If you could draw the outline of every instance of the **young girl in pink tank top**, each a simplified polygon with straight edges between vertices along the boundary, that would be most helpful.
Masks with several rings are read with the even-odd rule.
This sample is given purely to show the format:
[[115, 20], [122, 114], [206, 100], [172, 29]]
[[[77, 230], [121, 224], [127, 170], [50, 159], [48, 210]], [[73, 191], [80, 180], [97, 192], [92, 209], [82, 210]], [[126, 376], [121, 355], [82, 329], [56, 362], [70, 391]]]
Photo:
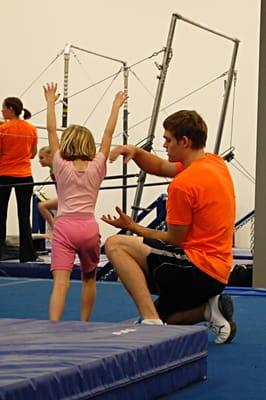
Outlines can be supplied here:
[[96, 268], [99, 261], [100, 238], [99, 227], [94, 215], [95, 205], [102, 180], [103, 180], [106, 172], [106, 163], [110, 150], [112, 138], [116, 125], [120, 108], [127, 98], [123, 92], [118, 92], [115, 97], [107, 124], [102, 139], [99, 151], [96, 154], [96, 146], [92, 133], [85, 127], [77, 125], [72, 125], [65, 129], [59, 142], [56, 129], [55, 103], [59, 97], [56, 82], [44, 86], [44, 92], [47, 104], [47, 125], [50, 151], [53, 161], [53, 171], [57, 183], [58, 203], [58, 210], [54, 225], [52, 248], [51, 270], [53, 274], [53, 288], [50, 299], [49, 314], [50, 320], [60, 320], [63, 313], [66, 298], [70, 283], [70, 276], [76, 254], [79, 255], [82, 280], [81, 307], [80, 319], [84, 322], [88, 320], [94, 305], [96, 293]]

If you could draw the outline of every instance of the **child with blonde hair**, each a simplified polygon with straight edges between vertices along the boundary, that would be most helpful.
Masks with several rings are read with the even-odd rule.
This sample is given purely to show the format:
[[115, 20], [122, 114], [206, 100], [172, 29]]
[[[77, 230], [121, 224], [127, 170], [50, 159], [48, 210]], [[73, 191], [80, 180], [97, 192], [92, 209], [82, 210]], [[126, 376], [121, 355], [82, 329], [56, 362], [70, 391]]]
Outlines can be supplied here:
[[56, 130], [55, 103], [59, 97], [56, 83], [44, 85], [44, 92], [47, 104], [47, 125], [50, 151], [53, 161], [53, 172], [56, 178], [58, 197], [58, 210], [54, 225], [51, 266], [54, 281], [52, 293], [50, 298], [49, 315], [50, 320], [60, 320], [63, 313], [66, 298], [70, 282], [70, 277], [76, 253], [79, 255], [82, 278], [81, 309], [80, 319], [84, 322], [88, 320], [94, 305], [96, 293], [96, 268], [99, 261], [100, 238], [99, 227], [94, 215], [95, 206], [100, 186], [106, 172], [106, 161], [109, 155], [112, 138], [116, 125], [120, 108], [126, 99], [125, 93], [121, 92], [117, 93], [113, 102], [111, 112], [104, 131], [99, 151], [97, 152], [93, 136], [87, 128], [79, 125], [72, 125], [65, 129], [59, 142]]
[[49, 167], [50, 169], [50, 175], [52, 178], [52, 162], [51, 151], [49, 146], [44, 146], [40, 148], [38, 152], [39, 160], [40, 163], [42, 167]]
[[[56, 197], [52, 199], [41, 199], [41, 200], [38, 204], [38, 208], [40, 213], [48, 225], [48, 230], [47, 235], [46, 233], [47, 238], [52, 239], [54, 223], [54, 213], [57, 209], [58, 205], [58, 201]], [[52, 161], [51, 151], [49, 146], [45, 146], [41, 148], [40, 148], [38, 153], [39, 159], [39, 161], [42, 167], [49, 167], [50, 171], [50, 176], [52, 180], [56, 180], [55, 179], [52, 169]]]

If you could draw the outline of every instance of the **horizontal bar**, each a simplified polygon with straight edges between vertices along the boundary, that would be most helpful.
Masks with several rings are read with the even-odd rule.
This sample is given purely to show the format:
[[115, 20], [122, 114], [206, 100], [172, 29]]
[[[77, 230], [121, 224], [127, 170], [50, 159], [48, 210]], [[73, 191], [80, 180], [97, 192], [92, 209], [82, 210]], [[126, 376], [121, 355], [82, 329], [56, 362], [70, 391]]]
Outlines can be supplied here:
[[[48, 181], [50, 182], [38, 182], [26, 183], [8, 184], [4, 184], [0, 185], [0, 189], [9, 187], [13, 187], [29, 186], [36, 186], [34, 185], [41, 186], [54, 184], [57, 182], [53, 181]], [[115, 186], [105, 187], [101, 187], [100, 190], [104, 190], [128, 188], [136, 188], [137, 186], [137, 184], [133, 185], [125, 185]], [[150, 183], [143, 185], [146, 186], [157, 186], [169, 184], [169, 182], [159, 182], [157, 183]]]
[[106, 180], [113, 179], [117, 179], [128, 178], [139, 177], [139, 174], [128, 174], [124, 175], [119, 175], [107, 176], [103, 179]]
[[[45, 181], [43, 182], [28, 182], [9, 184], [0, 184], [0, 190], [1, 188], [14, 187], [33, 186], [43, 186], [56, 184], [56, 181]], [[135, 177], [139, 177], [139, 174], [130, 174], [126, 175], [118, 175], [108, 176], [103, 179], [106, 180], [117, 179], [121, 179], [124, 177], [131, 178]]]
[[[116, 189], [131, 188], [136, 188], [139, 186], [136, 184], [132, 185], [127, 185], [115, 186], [105, 187], [101, 187], [100, 190]], [[159, 182], [157, 183], [148, 183], [143, 185], [147, 187], [153, 186], [156, 186], [167, 185], [171, 182]]]
[[224, 38], [230, 40], [234, 42], [240, 42], [240, 40], [236, 38], [233, 38], [224, 34], [214, 30], [210, 28], [203, 25], [197, 23], [184, 17], [179, 14], [172, 14], [174, 15], [179, 19], [185, 22], [195, 26], [199, 28], [214, 34]]

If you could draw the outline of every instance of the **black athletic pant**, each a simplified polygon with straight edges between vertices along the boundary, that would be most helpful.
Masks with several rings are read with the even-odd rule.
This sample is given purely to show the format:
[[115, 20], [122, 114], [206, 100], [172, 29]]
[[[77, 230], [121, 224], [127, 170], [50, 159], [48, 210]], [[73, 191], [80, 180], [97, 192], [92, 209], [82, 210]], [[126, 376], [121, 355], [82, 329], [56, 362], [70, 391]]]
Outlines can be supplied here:
[[[33, 185], [27, 186], [19, 186], [15, 187], [15, 192], [17, 204], [17, 211], [19, 226], [19, 237], [20, 253], [19, 251], [20, 262], [33, 261], [37, 258], [34, 249], [30, 221], [30, 217], [31, 199], [33, 191]], [[10, 196], [12, 188], [12, 184], [19, 183], [26, 183], [33, 182], [32, 176], [26, 177], [20, 177], [0, 176], [0, 260], [1, 258], [1, 253], [6, 237], [6, 226], [8, 206]], [[6, 185], [10, 183], [10, 187], [1, 188], [1, 185]]]

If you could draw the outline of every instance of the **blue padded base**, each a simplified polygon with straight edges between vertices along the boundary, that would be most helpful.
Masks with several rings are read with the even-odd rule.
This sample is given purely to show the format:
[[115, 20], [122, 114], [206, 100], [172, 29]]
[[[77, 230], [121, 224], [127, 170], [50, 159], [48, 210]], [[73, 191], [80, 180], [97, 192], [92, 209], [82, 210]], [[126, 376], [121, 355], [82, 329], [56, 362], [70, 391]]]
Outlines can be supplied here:
[[[20, 277], [18, 278], [24, 277], [29, 278], [48, 279], [52, 279], [52, 274], [50, 270], [50, 264], [44, 263], [29, 262], [25, 263], [21, 263], [14, 261], [0, 261], [0, 276], [7, 277]], [[80, 269], [78, 265], [74, 265], [71, 275], [71, 279], [80, 280], [81, 276]]]
[[[44, 279], [52, 279], [52, 274], [50, 270], [51, 265], [45, 262], [37, 262], [39, 263], [34, 262], [20, 263], [17, 261], [0, 261], [0, 276], [5, 277], [31, 278]], [[75, 264], [72, 270], [70, 280], [81, 280], [81, 273], [79, 265]], [[97, 272], [101, 270], [101, 266], [98, 266], [96, 270]]]
[[[22, 277], [31, 278], [52, 279], [52, 275], [50, 271], [50, 256], [45, 258], [45, 262], [41, 263], [29, 262], [25, 263], [21, 263], [17, 260], [4, 261], [0, 261], [0, 276], [7, 277]], [[233, 265], [238, 264], [252, 264], [252, 255], [249, 249], [239, 249], [233, 248]], [[107, 256], [101, 255], [102, 258], [97, 268], [97, 277], [99, 280], [112, 281], [117, 280], [116, 274], [111, 271], [109, 275], [105, 272], [105, 276], [103, 280], [103, 271], [108, 264]], [[71, 279], [76, 280], [81, 280], [81, 275], [79, 265], [76, 263], [73, 267], [71, 275]]]
[[34, 320], [0, 319], [0, 400], [55, 400], [68, 399], [83, 400], [92, 398], [113, 400], [118, 398], [137, 399], [153, 399], [195, 382], [206, 379], [207, 371], [207, 329], [200, 326], [147, 326], [124, 323], [92, 323], [70, 322], [54, 322]]

